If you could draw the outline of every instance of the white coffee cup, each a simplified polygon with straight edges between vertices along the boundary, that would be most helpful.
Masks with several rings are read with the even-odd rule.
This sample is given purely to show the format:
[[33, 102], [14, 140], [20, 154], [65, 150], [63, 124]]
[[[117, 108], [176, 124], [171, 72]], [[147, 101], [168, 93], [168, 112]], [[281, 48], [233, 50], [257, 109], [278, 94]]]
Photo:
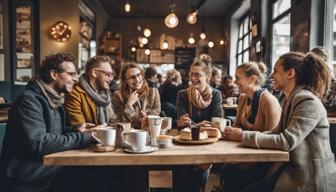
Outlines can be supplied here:
[[225, 127], [227, 126], [231, 126], [231, 121], [228, 119], [223, 118], [219, 117], [212, 117], [211, 122], [212, 122], [212, 126], [219, 128], [221, 132], [224, 132], [225, 131]]
[[155, 138], [159, 136], [160, 134], [160, 132], [162, 124], [162, 118], [158, 116], [151, 115], [147, 115], [148, 119], [149, 130], [151, 138]]
[[137, 130], [133, 129], [135, 130], [131, 130], [128, 132], [126, 132], [125, 131], [123, 140], [126, 146], [131, 148], [134, 151], [141, 151], [145, 149], [146, 145], [147, 136], [147, 132], [143, 130]]
[[162, 121], [161, 134], [164, 135], [166, 134], [166, 131], [171, 129], [172, 127], [172, 117], [162, 117]]
[[115, 146], [116, 136], [116, 130], [114, 128], [110, 127], [105, 127], [103, 128], [99, 128], [93, 129], [92, 136], [92, 137], [104, 146]]
[[230, 98], [226, 98], [226, 103], [229, 105], [233, 105], [234, 103], [234, 101], [232, 97], [228, 97]]

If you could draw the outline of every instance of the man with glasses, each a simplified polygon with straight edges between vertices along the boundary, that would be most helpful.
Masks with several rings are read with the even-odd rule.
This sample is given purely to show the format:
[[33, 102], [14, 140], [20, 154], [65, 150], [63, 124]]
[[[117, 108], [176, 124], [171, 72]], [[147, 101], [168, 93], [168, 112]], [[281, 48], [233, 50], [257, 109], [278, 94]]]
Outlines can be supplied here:
[[81, 124], [77, 130], [65, 126], [65, 112], [63, 107], [64, 97], [64, 93], [71, 91], [78, 79], [75, 67], [75, 58], [71, 55], [67, 53], [58, 53], [58, 54], [47, 56], [42, 63], [40, 71], [40, 78], [30, 81], [22, 94], [14, 101], [9, 112], [9, 116], [0, 165], [1, 170], [0, 174], [1, 186], [1, 191], [84, 191], [103, 191], [111, 186], [103, 186], [111, 181], [103, 182], [104, 178], [99, 176], [98, 169], [94, 168], [81, 168], [49, 166], [44, 166], [42, 161], [44, 155], [62, 151], [78, 149], [88, 147], [92, 140], [88, 124]]
[[112, 109], [111, 104], [110, 90], [109, 89], [110, 82], [113, 78], [113, 72], [110, 63], [110, 58], [103, 56], [96, 56], [91, 58], [90, 58], [86, 65], [86, 70], [84, 74], [79, 77], [79, 83], [74, 85], [74, 90], [70, 93], [66, 95], [65, 102], [65, 108], [69, 116], [68, 120], [71, 125], [76, 126], [80, 125], [84, 123], [89, 123], [97, 125], [109, 124], [112, 121], [116, 119], [115, 114]]

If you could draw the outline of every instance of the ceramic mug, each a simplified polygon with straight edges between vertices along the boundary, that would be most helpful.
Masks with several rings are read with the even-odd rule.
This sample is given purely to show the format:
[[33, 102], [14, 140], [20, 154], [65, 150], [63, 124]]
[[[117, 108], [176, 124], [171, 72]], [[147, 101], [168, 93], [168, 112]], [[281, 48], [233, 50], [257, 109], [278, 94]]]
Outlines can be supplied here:
[[225, 131], [225, 127], [227, 126], [231, 126], [231, 121], [228, 119], [223, 118], [219, 117], [212, 117], [211, 122], [213, 123], [211, 123], [213, 127], [219, 128], [222, 133]]
[[122, 139], [126, 147], [130, 148], [134, 151], [140, 151], [144, 150], [146, 146], [147, 136], [147, 132], [143, 130], [137, 130], [133, 129], [128, 132], [124, 132], [123, 134], [123, 138]]
[[94, 128], [92, 133], [92, 137], [98, 142], [102, 144], [102, 146], [115, 146], [116, 138], [116, 130], [112, 127], [104, 127], [102, 128]]

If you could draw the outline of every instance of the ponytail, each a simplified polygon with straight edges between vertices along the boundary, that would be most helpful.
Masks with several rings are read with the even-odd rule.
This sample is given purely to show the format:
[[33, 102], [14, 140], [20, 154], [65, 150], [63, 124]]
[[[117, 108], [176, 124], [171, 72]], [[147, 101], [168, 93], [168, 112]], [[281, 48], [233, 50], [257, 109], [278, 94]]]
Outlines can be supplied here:
[[296, 76], [296, 84], [299, 85], [304, 86], [315, 94], [319, 97], [322, 98], [329, 88], [331, 80], [331, 75], [328, 68], [327, 64], [320, 58], [311, 53], [306, 54], [298, 52], [290, 52], [281, 56], [279, 59], [283, 60], [283, 67], [285, 71], [286, 71], [292, 68], [295, 70]]
[[329, 70], [327, 64], [320, 58], [311, 53], [308, 53], [305, 57], [303, 62], [302, 69], [302, 74], [300, 79], [298, 79], [298, 84], [306, 86], [307, 88], [313, 92], [318, 96], [322, 98], [329, 88], [331, 82], [331, 78]]

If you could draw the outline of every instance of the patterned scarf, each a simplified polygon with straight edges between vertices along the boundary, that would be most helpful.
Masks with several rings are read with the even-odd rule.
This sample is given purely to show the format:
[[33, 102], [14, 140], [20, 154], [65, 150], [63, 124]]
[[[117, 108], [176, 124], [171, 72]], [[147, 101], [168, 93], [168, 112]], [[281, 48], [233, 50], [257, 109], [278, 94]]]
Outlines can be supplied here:
[[213, 89], [208, 85], [207, 85], [205, 90], [201, 93], [192, 85], [190, 85], [189, 88], [187, 88], [189, 102], [191, 102], [193, 106], [194, 106], [200, 109], [204, 109], [208, 107], [210, 104], [212, 100], [212, 95]]
[[111, 103], [109, 91], [105, 90], [102, 90], [98, 92], [100, 93], [96, 93], [92, 87], [91, 87], [86, 79], [86, 77], [85, 73], [79, 77], [79, 83], [81, 86], [88, 94], [94, 101], [96, 105], [97, 110], [97, 114], [98, 122], [99, 124], [108, 123], [109, 123], [109, 117], [110, 115], [108, 113], [107, 106]]
[[62, 95], [58, 93], [52, 88], [43, 81], [40, 79], [36, 79], [35, 81], [38, 86], [40, 87], [43, 94], [47, 99], [49, 103], [50, 106], [54, 109], [55, 109], [63, 105], [64, 103], [64, 95]]

